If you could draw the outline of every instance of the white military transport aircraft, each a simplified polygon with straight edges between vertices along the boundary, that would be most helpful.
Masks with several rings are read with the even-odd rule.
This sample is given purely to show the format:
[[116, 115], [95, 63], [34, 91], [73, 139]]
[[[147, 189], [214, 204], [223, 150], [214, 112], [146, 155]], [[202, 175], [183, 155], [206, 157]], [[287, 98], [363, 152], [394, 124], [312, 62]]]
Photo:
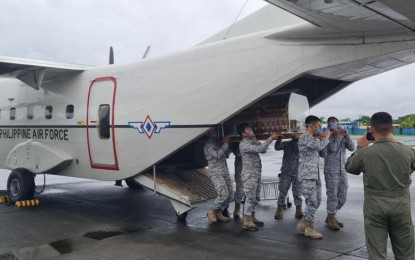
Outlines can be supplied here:
[[[0, 167], [12, 170], [7, 185], [12, 201], [33, 198], [35, 189], [34, 176], [41, 174], [52, 174], [110, 181], [127, 179], [130, 185], [138, 183], [170, 199], [178, 215], [185, 214], [198, 203], [216, 196], [206, 172], [203, 151], [203, 135], [212, 128], [221, 125], [226, 133], [230, 135], [237, 123], [250, 122], [256, 132], [265, 136], [273, 132], [288, 131], [296, 122], [288, 114], [288, 103], [291, 92], [304, 96], [312, 107], [355, 81], [415, 62], [415, 1], [398, 0], [267, 0], [269, 5], [235, 24], [229, 37], [223, 39], [228, 29], [187, 50], [161, 58], [147, 58], [133, 64], [91, 67], [5, 57], [0, 57], [1, 92], [0, 115]], [[302, 22], [289, 25], [285, 19], [285, 10], [301, 18]]]

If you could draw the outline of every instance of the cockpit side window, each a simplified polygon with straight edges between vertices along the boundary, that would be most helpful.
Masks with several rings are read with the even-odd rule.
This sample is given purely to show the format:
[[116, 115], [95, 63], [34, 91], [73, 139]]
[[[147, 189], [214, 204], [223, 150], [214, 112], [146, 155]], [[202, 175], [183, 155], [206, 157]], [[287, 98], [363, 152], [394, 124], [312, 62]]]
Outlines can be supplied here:
[[49, 105], [45, 107], [45, 118], [47, 119], [51, 119], [53, 114], [53, 107]]
[[11, 120], [15, 120], [16, 116], [16, 109], [17, 108], [14, 107], [10, 108], [9, 119]]
[[27, 109], [27, 118], [28, 120], [32, 120], [34, 117], [34, 107], [32, 106], [28, 106]]
[[110, 105], [108, 104], [101, 104], [98, 109], [98, 114], [99, 120], [98, 129], [99, 137], [102, 139], [109, 139], [110, 137]]
[[66, 108], [66, 118], [68, 119], [72, 119], [74, 116], [74, 105], [70, 104], [71, 105], [67, 105]]

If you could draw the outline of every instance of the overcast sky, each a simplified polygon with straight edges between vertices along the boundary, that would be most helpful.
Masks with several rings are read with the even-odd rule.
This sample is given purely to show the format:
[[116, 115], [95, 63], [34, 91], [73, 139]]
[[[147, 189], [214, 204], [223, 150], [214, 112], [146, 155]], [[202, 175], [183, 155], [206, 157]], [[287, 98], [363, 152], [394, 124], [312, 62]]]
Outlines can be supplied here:
[[[233, 23], [246, 0], [48, 0], [0, 0], [0, 56], [8, 56], [90, 65], [104, 65], [108, 63], [108, 50], [110, 45], [115, 48], [115, 63], [128, 63], [140, 59], [148, 45], [152, 46], [150, 57], [160, 56], [190, 47], [198, 43]], [[311, 113], [326, 118], [333, 115], [339, 118], [357, 118], [361, 115], [370, 115], [378, 111], [388, 111], [394, 118], [415, 112], [415, 107], [412, 103], [415, 97], [414, 82], [415, 65], [410, 65], [405, 67], [357, 82], [311, 109]], [[265, 5], [262, 0], [249, 0], [240, 17], [246, 16]]]

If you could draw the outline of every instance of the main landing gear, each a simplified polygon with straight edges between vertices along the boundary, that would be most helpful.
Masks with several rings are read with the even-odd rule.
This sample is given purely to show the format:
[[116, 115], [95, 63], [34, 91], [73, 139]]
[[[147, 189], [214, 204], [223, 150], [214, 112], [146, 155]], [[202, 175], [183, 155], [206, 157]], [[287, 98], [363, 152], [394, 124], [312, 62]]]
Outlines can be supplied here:
[[33, 198], [35, 191], [35, 187], [34, 176], [31, 172], [23, 168], [13, 169], [8, 178], [7, 184], [7, 188], [9, 195], [10, 201], [13, 203], [17, 201], [25, 200], [29, 200]]
[[139, 184], [132, 178], [128, 178], [124, 180], [126, 181], [125, 182], [129, 188], [129, 189], [133, 189], [135, 190], [144, 188]]

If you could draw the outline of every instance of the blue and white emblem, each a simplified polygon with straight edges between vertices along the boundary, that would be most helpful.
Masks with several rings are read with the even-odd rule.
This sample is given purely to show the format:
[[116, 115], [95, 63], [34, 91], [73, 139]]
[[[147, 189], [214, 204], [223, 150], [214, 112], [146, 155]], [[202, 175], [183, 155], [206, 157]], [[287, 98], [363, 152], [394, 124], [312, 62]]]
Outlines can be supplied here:
[[154, 123], [148, 114], [146, 118], [143, 122], [129, 122], [129, 126], [134, 128], [138, 130], [138, 132], [142, 134], [145, 133], [150, 140], [155, 132], [156, 135], [157, 134], [161, 132], [161, 129], [165, 128], [170, 125], [171, 121], [154, 121]]

